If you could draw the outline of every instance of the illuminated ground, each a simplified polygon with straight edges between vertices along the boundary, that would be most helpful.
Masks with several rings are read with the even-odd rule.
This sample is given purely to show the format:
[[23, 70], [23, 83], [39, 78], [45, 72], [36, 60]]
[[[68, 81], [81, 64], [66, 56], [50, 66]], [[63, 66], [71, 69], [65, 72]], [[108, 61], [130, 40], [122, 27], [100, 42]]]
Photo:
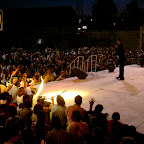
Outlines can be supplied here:
[[[102, 71], [95, 73], [89, 73], [89, 75], [86, 79], [82, 80], [81, 80], [76, 77], [65, 79], [65, 80], [46, 83], [45, 82], [44, 87], [40, 95], [47, 96], [48, 99], [52, 96], [56, 96], [57, 94], [61, 94], [64, 98], [66, 102], [66, 106], [68, 106], [74, 104], [74, 97], [79, 94], [83, 97], [83, 102], [82, 107], [86, 109], [87, 110], [89, 110], [89, 101], [91, 98], [95, 98], [96, 102], [95, 101], [94, 107], [96, 106], [95, 105], [101, 103], [104, 107], [104, 114], [105, 112], [109, 113], [109, 119], [111, 119], [111, 116], [113, 112], [119, 112], [121, 116], [121, 121], [130, 125], [133, 125], [137, 127], [137, 131], [143, 133], [144, 133], [144, 66], [143, 68], [137, 65], [132, 65], [128, 66], [125, 66], [125, 79], [124, 81], [120, 81], [114, 78], [119, 75], [118, 74], [119, 70], [117, 67], [114, 72], [110, 73], [109, 74], [108, 70]], [[39, 84], [34, 87], [39, 88]], [[47, 100], [50, 101], [50, 99]]]

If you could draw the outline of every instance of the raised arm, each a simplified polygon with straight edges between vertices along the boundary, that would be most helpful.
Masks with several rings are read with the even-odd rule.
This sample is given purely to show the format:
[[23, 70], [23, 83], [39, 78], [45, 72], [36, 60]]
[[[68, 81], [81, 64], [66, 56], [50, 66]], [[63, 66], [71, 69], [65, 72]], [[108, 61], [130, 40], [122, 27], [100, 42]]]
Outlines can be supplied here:
[[90, 98], [92, 99], [89, 101], [90, 106], [90, 110], [88, 111], [92, 111], [93, 104], [95, 103], [95, 99], [94, 98]]

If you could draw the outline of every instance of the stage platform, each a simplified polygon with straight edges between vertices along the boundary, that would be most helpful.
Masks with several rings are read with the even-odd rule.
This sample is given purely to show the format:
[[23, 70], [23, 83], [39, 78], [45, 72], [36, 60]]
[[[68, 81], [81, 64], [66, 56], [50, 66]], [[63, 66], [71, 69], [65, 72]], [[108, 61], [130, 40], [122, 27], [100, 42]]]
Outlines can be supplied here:
[[[100, 71], [95, 73], [91, 72], [88, 74], [87, 78], [82, 80], [77, 78], [77, 77], [68, 78], [60, 81], [56, 81], [47, 83], [44, 83], [43, 89], [40, 94], [40, 95], [45, 96], [47, 97], [49, 102], [51, 96], [55, 96], [59, 94], [63, 96], [66, 102], [66, 106], [73, 105], [74, 103], [74, 98], [76, 95], [80, 95], [84, 98], [83, 99], [82, 107], [86, 109], [87, 110], [89, 110], [89, 101], [91, 98], [95, 98], [96, 102], [94, 104], [93, 109], [97, 104], [101, 104], [105, 107], [104, 108], [103, 112], [109, 114], [109, 119], [111, 119], [112, 113], [115, 112], [119, 112], [121, 117], [121, 119], [120, 117], [121, 122], [126, 123], [129, 125], [134, 125], [137, 129], [137, 131], [143, 133], [144, 135], [144, 67], [140, 67], [139, 65], [128, 65], [130, 66], [125, 66], [125, 81], [121, 81], [114, 78], [117, 77], [119, 73], [119, 68], [117, 67], [114, 71], [114, 72], [109, 73], [108, 70]], [[34, 87], [39, 88], [39, 85], [35, 85]]]

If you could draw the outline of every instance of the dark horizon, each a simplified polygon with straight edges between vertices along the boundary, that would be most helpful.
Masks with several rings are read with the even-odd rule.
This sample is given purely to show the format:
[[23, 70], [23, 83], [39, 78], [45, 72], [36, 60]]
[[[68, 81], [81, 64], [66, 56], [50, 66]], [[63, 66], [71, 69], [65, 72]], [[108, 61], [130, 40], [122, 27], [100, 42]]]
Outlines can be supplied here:
[[[25, 8], [42, 7], [51, 7], [68, 6], [72, 6], [72, 7], [75, 11], [76, 9], [77, 0], [48, 0], [50, 1], [43, 0], [39, 1], [41, 0], [20, 0], [22, 1], [16, 0], [12, 1], [10, 0], [6, 0], [2, 2], [1, 3], [0, 8]], [[83, 9], [84, 15], [91, 15], [92, 11], [92, 5], [97, 1], [95, 0], [83, 0]], [[121, 11], [126, 8], [126, 4], [128, 4], [132, 1], [130, 0], [114, 0], [119, 11]], [[144, 1], [142, 0], [138, 0], [138, 4], [140, 8], [144, 8]]]

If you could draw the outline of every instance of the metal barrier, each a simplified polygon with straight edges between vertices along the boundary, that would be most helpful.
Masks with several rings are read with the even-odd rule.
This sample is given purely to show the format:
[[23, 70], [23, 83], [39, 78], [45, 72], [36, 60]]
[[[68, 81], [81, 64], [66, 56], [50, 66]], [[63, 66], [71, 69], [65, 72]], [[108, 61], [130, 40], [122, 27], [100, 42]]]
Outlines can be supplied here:
[[73, 68], [75, 68], [75, 67], [79, 69], [80, 62], [81, 62], [82, 68], [83, 70], [84, 57], [85, 56], [78, 56], [74, 61], [70, 63], [68, 67], [69, 69], [69, 76], [71, 73]]
[[[83, 70], [83, 71], [88, 73], [89, 71], [89, 65], [90, 67], [91, 72], [92, 72], [96, 72], [97, 66], [97, 55], [92, 55], [78, 68], [82, 70]], [[93, 70], [93, 61], [94, 63], [94, 71]], [[90, 66], [89, 64], [90, 61]], [[94, 58], [94, 59], [93, 60], [93, 58]]]

